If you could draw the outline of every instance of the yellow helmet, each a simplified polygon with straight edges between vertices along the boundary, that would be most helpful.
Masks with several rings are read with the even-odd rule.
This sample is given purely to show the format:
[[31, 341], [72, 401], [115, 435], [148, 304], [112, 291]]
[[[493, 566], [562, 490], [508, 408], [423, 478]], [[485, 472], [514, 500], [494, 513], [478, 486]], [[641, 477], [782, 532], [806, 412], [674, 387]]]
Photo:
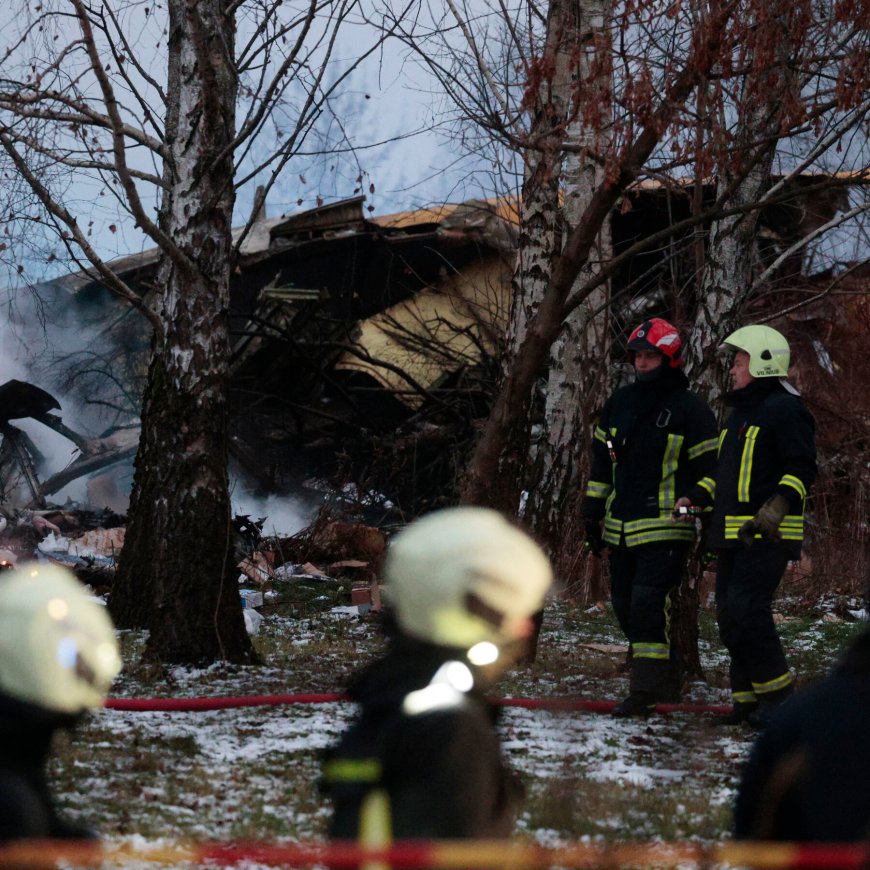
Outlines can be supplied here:
[[493, 510], [460, 506], [435, 512], [416, 521], [398, 535], [390, 547], [385, 565], [386, 593], [395, 610], [398, 624], [408, 635], [440, 645], [468, 648], [485, 641], [499, 645], [517, 638], [515, 624], [540, 610], [552, 579], [550, 562], [535, 542]]
[[790, 348], [788, 342], [783, 335], [773, 328], [763, 325], [750, 325], [738, 329], [725, 338], [724, 345], [735, 351], [743, 351], [749, 355], [749, 372], [754, 378], [774, 377], [783, 378], [787, 377], [790, 361]]
[[77, 714], [88, 708], [102, 706], [111, 684], [121, 667], [113, 625], [105, 606], [92, 598], [70, 572], [58, 566], [31, 564], [0, 576], [0, 693], [54, 712]]

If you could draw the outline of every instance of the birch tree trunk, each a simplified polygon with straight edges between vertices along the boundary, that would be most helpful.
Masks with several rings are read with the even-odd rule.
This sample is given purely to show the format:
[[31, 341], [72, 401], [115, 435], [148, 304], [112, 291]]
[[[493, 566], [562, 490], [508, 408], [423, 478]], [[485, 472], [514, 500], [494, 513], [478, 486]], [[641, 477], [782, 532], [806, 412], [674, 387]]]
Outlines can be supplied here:
[[[550, 354], [542, 435], [529, 485], [529, 497], [526, 517], [537, 538], [547, 545], [561, 581], [573, 585], [578, 578], [584, 580], [582, 597], [601, 591], [588, 589], [590, 577], [584, 576], [588, 560], [580, 560], [579, 510], [582, 469], [589, 453], [591, 429], [588, 421], [609, 386], [609, 289], [606, 281], [570, 313]], [[572, 147], [565, 158], [563, 222], [568, 234], [576, 228], [596, 189], [604, 182], [603, 156], [610, 148], [611, 100], [609, 26], [610, 0], [586, 0], [577, 6], [578, 46], [571, 52], [575, 62], [559, 82], [565, 93], [565, 101], [576, 106], [568, 131], [568, 141]], [[588, 260], [579, 271], [571, 292], [581, 292], [582, 287], [596, 277], [611, 255], [609, 220], [604, 220], [593, 243]]]
[[462, 502], [471, 504], [500, 505], [495, 495], [505, 489], [503, 456], [516, 439], [514, 432], [528, 429], [531, 390], [548, 358], [551, 347], [561, 333], [564, 320], [583, 298], [583, 294], [570, 295], [578, 274], [588, 261], [602, 227], [623, 192], [636, 178], [677, 112], [681, 110], [696, 86], [706, 75], [718, 51], [721, 37], [735, 7], [726, 3], [699, 29], [686, 62], [655, 100], [655, 106], [629, 145], [624, 148], [615, 164], [611, 165], [604, 181], [594, 191], [576, 226], [567, 234], [560, 252], [554, 257], [547, 289], [527, 327], [526, 333], [501, 384], [472, 458], [462, 491]]
[[253, 656], [239, 604], [234, 565], [227, 469], [227, 444], [229, 329], [228, 318], [231, 222], [234, 199], [232, 141], [234, 136], [237, 83], [233, 62], [234, 24], [227, 0], [169, 0], [169, 62], [166, 140], [169, 153], [164, 166], [164, 194], [159, 213], [159, 228], [176, 243], [177, 251], [164, 254], [158, 270], [155, 311], [164, 328], [156, 333], [142, 413], [142, 427], [126, 539], [112, 595], [111, 609], [119, 625], [144, 627], [151, 630], [146, 655], [174, 662], [245, 661]]
[[718, 219], [711, 226], [694, 325], [688, 338], [687, 373], [695, 386], [715, 408], [727, 385], [727, 372], [715, 356], [722, 339], [737, 327], [745, 304], [753, 292], [760, 261], [758, 246], [759, 203], [770, 186], [772, 167], [788, 104], [788, 94], [796, 84], [796, 77], [790, 69], [789, 58], [795, 11], [791, 4], [775, 14], [755, 23], [756, 55], [749, 66], [752, 72], [744, 76], [732, 146], [717, 167], [717, 197], [728, 211], [739, 209], [738, 213]]
[[[515, 360], [528, 336], [528, 326], [535, 316], [548, 288], [553, 258], [561, 244], [559, 193], [569, 108], [571, 101], [571, 51], [576, 42], [578, 24], [575, 5], [569, 0], [552, 0], [549, 6], [544, 51], [540, 63], [541, 69], [550, 72], [543, 79], [536, 92], [525, 162], [516, 263], [513, 277], [511, 311], [502, 360], [501, 381], [508, 378]], [[490, 492], [490, 505], [510, 515], [516, 515], [528, 467], [530, 440], [529, 426], [513, 427], [500, 458], [499, 486]], [[526, 399], [527, 414], [531, 414], [535, 398], [531, 391]]]

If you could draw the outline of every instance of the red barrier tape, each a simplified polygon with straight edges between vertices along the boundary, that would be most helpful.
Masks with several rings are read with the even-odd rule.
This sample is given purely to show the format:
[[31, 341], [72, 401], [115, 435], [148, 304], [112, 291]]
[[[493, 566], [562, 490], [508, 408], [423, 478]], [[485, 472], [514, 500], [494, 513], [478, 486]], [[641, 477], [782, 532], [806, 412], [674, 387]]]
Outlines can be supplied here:
[[22, 841], [0, 844], [0, 867], [41, 868], [62, 859], [68, 866], [93, 866], [102, 862], [122, 863], [203, 864], [233, 866], [245, 860], [268, 866], [293, 866], [327, 865], [338, 870], [378, 867], [449, 870], [483, 870], [494, 867], [540, 870], [553, 867], [572, 868], [612, 868], [622, 866], [668, 868], [722, 864], [771, 870], [866, 870], [870, 856], [868, 843], [797, 843], [726, 841], [708, 845], [684, 842], [660, 843], [566, 844], [555, 848], [503, 840], [425, 841], [398, 841], [386, 847], [365, 849], [352, 842], [277, 844], [257, 842], [199, 843], [183, 842], [136, 845], [69, 841]]
[[[245, 707], [329, 703], [349, 700], [347, 695], [340, 693], [322, 693], [318, 694], [301, 694], [196, 698], [112, 698], [107, 700], [105, 706], [110, 709], [129, 711], [159, 711], [180, 712], [203, 711]], [[609, 713], [618, 702], [575, 699], [557, 699], [501, 698], [493, 699], [493, 703], [503, 706], [537, 709]], [[677, 704], [658, 704], [655, 711], [665, 714], [678, 712], [726, 714], [732, 710], [731, 705]]]

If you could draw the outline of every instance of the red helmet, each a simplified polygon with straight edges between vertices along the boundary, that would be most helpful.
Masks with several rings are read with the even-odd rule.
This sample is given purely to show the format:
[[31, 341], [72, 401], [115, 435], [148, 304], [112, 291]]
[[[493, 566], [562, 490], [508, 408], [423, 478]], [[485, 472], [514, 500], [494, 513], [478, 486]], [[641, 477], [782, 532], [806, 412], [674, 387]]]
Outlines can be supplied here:
[[670, 368], [678, 368], [682, 363], [681, 349], [682, 345], [678, 332], [674, 326], [662, 318], [652, 318], [645, 321], [634, 329], [629, 338], [628, 345], [629, 351], [646, 350], [654, 351], [664, 356]]

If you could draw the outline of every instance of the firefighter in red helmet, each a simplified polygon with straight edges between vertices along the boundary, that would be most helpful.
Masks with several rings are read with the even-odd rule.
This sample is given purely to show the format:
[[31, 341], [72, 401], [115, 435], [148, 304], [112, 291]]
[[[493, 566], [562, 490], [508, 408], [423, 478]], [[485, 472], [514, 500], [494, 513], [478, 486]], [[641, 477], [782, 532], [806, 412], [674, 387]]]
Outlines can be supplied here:
[[672, 600], [678, 586], [695, 533], [694, 524], [673, 522], [675, 503], [714, 468], [717, 443], [715, 418], [706, 403], [688, 389], [688, 381], [682, 371], [681, 340], [675, 327], [661, 318], [651, 318], [633, 329], [628, 342], [629, 357], [637, 373], [634, 383], [617, 389], [606, 401], [594, 431], [590, 476], [583, 504], [587, 550], [596, 555], [608, 547], [612, 604], [618, 620], [631, 645], [630, 694], [612, 711], [620, 717], [648, 715], [659, 701], [677, 699], [682, 679], [678, 654], [672, 644], [670, 619]]

